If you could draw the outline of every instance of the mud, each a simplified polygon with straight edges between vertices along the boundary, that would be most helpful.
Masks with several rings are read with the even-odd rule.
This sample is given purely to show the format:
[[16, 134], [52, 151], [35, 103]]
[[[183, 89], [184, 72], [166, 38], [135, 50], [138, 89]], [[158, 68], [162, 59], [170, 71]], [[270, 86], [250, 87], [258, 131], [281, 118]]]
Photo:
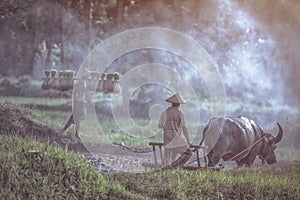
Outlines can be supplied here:
[[[143, 153], [136, 153], [129, 150], [120, 151], [120, 147], [112, 144], [110, 145], [108, 144], [103, 146], [101, 149], [97, 149], [93, 154], [93, 156], [87, 156], [85, 157], [87, 161], [96, 164], [97, 168], [101, 171], [105, 173], [127, 172], [140, 173], [150, 171], [154, 169], [147, 169], [147, 170], [143, 167], [142, 163], [154, 163], [153, 152]], [[258, 157], [251, 168], [265, 168], [269, 169], [278, 168], [288, 168], [294, 166], [300, 166], [300, 160], [278, 160], [276, 164], [270, 165], [263, 163]], [[233, 160], [229, 162], [221, 160], [213, 169], [221, 170], [226, 170], [234, 168], [239, 168]], [[191, 158], [186, 162], [186, 165], [196, 167], [197, 165], [196, 160], [196, 156], [194, 153]], [[205, 167], [204, 157], [201, 157], [200, 161], [201, 167]]]

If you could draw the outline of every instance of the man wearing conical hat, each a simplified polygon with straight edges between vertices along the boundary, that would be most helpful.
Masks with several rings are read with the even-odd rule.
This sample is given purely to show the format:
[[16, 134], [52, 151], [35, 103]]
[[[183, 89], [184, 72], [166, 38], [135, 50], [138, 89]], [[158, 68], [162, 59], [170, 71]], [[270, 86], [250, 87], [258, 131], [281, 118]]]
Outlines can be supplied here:
[[[185, 104], [186, 102], [178, 92], [165, 100], [173, 104], [165, 110], [161, 115], [158, 127], [164, 129], [164, 146], [165, 152], [164, 150], [165, 163], [166, 165], [176, 160], [176, 155], [182, 153], [188, 149], [191, 144], [188, 130], [186, 126], [184, 113], [179, 109], [180, 104]], [[185, 140], [182, 136], [182, 131], [185, 138]]]

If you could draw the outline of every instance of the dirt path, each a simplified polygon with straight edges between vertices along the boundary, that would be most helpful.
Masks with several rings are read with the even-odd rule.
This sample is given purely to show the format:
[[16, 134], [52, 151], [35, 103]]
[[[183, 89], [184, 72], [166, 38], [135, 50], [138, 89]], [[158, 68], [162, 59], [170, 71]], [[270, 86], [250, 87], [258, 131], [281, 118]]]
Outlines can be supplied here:
[[87, 154], [86, 159], [95, 162], [100, 171], [109, 172], [118, 172], [122, 171], [127, 172], [144, 172], [145, 169], [142, 165], [143, 162], [154, 163], [153, 154], [152, 152], [142, 153], [136, 153], [132, 151], [128, 150], [124, 150], [116, 145], [110, 144], [102, 144], [97, 146], [86, 148], [92, 153], [88, 155]]
[[[130, 172], [137, 173], [146, 172], [144, 167], [143, 167], [142, 163], [154, 163], [153, 152], [143, 153], [135, 153], [131, 151], [121, 149], [121, 148], [112, 144], [106, 144], [99, 147], [94, 147], [92, 155], [86, 157], [87, 161], [92, 162], [96, 164], [99, 170], [106, 173], [123, 172]], [[300, 160], [278, 160], [276, 164], [270, 165], [266, 164], [262, 164], [261, 160], [257, 158], [253, 164], [252, 168], [287, 168], [293, 166], [300, 166]], [[216, 167], [221, 168], [225, 170], [237, 167], [236, 163], [234, 161], [226, 162], [221, 160]], [[191, 162], [196, 160], [196, 155], [195, 157], [194, 153], [187, 163], [191, 163]], [[200, 161], [202, 167], [204, 164], [204, 160], [202, 157]], [[196, 161], [190, 165], [196, 166]]]

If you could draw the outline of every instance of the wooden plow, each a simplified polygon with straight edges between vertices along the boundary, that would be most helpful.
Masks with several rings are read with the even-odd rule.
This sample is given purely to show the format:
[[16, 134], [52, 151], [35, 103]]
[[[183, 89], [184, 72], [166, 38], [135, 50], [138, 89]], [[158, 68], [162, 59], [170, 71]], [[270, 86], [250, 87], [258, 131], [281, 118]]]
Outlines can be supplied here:
[[[162, 169], [160, 170], [168, 169], [181, 168], [189, 170], [195, 170], [207, 167], [207, 163], [206, 154], [207, 147], [202, 145], [190, 145], [190, 148], [188, 149], [176, 159], [176, 160], [169, 164], [166, 164], [165, 161], [163, 154], [163, 145], [165, 144], [158, 142], [150, 142], [149, 145], [152, 146], [154, 161], [154, 163], [142, 163], [143, 167], [145, 167], [146, 172], [148, 168], [153, 169]], [[196, 160], [189, 163], [186, 162], [191, 158], [191, 157], [194, 152], [196, 155]], [[200, 155], [199, 151], [202, 150], [203, 155], [204, 159], [204, 164], [201, 164], [200, 160]], [[196, 162], [198, 162], [197, 163], [196, 167], [189, 164]], [[157, 151], [159, 152], [159, 158], [158, 160]]]
[[[118, 72], [110, 73], [102, 73], [94, 71], [90, 71], [86, 69], [84, 75], [79, 78], [75, 77], [75, 72], [71, 70], [57, 70], [53, 69], [44, 71], [45, 77], [41, 79], [43, 80], [41, 87], [44, 90], [55, 90], [63, 92], [73, 90], [73, 111], [71, 115], [63, 128], [62, 127], [61, 133], [67, 130], [71, 124], [75, 124], [76, 137], [79, 138], [78, 132], [80, 127], [80, 121], [85, 118], [87, 108], [91, 99], [88, 92], [92, 92], [108, 94], [113, 94], [120, 93], [121, 89], [119, 81], [121, 76]], [[146, 171], [148, 168], [153, 169], [166, 169], [181, 168], [191, 170], [195, 170], [203, 168], [207, 166], [206, 152], [207, 148], [201, 145], [192, 145], [172, 163], [166, 165], [163, 154], [163, 143], [155, 142], [151, 142], [148, 144], [152, 147], [154, 159], [154, 163], [142, 163]], [[193, 153], [196, 155], [196, 160], [187, 164], [187, 162], [191, 157]], [[202, 150], [204, 161], [204, 165], [200, 161], [200, 150]], [[197, 162], [196, 166], [189, 164]], [[157, 151], [159, 152], [159, 156], [157, 155]]]

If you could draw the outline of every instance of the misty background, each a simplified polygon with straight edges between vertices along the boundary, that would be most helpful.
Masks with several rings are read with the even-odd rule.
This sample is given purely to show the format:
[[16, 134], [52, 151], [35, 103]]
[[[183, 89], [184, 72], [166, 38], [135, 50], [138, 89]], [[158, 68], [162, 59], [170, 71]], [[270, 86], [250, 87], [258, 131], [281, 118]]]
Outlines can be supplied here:
[[[31, 83], [24, 84], [28, 79], [39, 80], [43, 77], [43, 70], [52, 68], [61, 69], [69, 69], [77, 71], [90, 50], [112, 35], [129, 29], [145, 27], [159, 27], [173, 29], [189, 36], [198, 42], [212, 57], [217, 64], [223, 80], [226, 94], [226, 114], [231, 116], [248, 115], [257, 120], [260, 125], [269, 129], [274, 128], [277, 121], [281, 123], [290, 136], [290, 141], [299, 141], [300, 121], [300, 69], [299, 65], [300, 61], [299, 51], [300, 47], [300, 2], [296, 0], [267, 0], [263, 1], [231, 0], [184, 0], [180, 1], [164, 0], [104, 0], [100, 1], [92, 0], [5, 0], [0, 2], [0, 72], [1, 76], [0, 93], [3, 96], [9, 95], [36, 96], [40, 88], [33, 89], [28, 92]], [[112, 72], [117, 71], [123, 74], [136, 66], [147, 63], [161, 63], [174, 68], [180, 74], [184, 80], [188, 80], [203, 103], [209, 101], [209, 92], [202, 78], [185, 59], [165, 51], [153, 49], [146, 49], [129, 53], [122, 56], [113, 62], [108, 70]], [[147, 112], [141, 112], [150, 108], [152, 104], [163, 103], [164, 98], [169, 94], [167, 89], [157, 85], [150, 85], [134, 91], [130, 104], [132, 117], [145, 118], [149, 117]], [[202, 124], [207, 122], [210, 116], [205, 104], [200, 104], [199, 110]], [[146, 74], [140, 73], [145, 80], [149, 79]], [[10, 79], [15, 76], [17, 81]]]

